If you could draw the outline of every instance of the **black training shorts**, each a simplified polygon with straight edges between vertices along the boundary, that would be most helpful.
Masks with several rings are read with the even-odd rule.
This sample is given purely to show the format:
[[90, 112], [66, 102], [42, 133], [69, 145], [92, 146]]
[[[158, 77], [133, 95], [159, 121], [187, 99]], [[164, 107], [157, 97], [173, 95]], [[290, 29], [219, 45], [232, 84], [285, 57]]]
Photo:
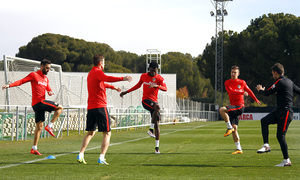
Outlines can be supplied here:
[[239, 123], [239, 118], [238, 118], [244, 111], [244, 106], [226, 106], [226, 107], [228, 111], [228, 116], [229, 114], [231, 124], [233, 124], [238, 125]]
[[56, 103], [55, 102], [47, 100], [44, 100], [38, 103], [33, 106], [32, 107], [35, 113], [35, 122], [37, 123], [41, 121], [44, 122], [45, 120], [45, 111], [46, 111], [50, 112], [55, 110], [60, 105]]
[[[149, 111], [150, 111], [151, 117], [152, 117], [154, 110], [153, 106], [159, 103], [153, 101], [149, 99], [146, 99], [142, 101], [142, 104], [145, 109]], [[160, 113], [158, 113], [158, 117], [157, 119], [159, 122], [160, 118]]]
[[110, 123], [110, 117], [107, 109], [106, 107], [104, 108], [99, 108], [89, 109], [87, 113], [87, 120], [86, 131], [95, 131], [97, 126], [98, 128], [98, 132], [107, 132], [111, 131]]

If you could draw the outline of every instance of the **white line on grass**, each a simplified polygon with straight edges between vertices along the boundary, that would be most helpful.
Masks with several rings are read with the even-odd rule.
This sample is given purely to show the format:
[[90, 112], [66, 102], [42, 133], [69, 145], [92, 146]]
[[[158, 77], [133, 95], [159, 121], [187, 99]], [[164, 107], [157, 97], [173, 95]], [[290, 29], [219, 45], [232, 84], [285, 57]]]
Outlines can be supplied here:
[[[45, 160], [47, 160], [47, 158], [40, 158], [42, 159], [38, 159], [30, 161], [29, 161], [13, 164], [8, 165], [0, 167], [0, 169], [4, 169], [17, 166], [24, 164], [28, 164], [37, 162]], [[108, 146], [118, 145], [130, 142], [138, 141], [144, 139], [149, 138], [149, 136], [146, 136], [148, 137], [139, 138], [116, 143], [112, 143]], [[190, 130], [200, 128], [198, 127], [202, 127], [205, 125], [200, 125], [202, 126], [198, 126], [188, 129], [183, 129], [170, 132], [161, 134], [161, 135], [165, 135], [182, 131]], [[75, 152], [66, 153], [55, 155], [53, 156], [56, 157], [72, 154], [79, 153], [79, 151], [73, 151]], [[96, 146], [98, 147], [95, 147], [87, 149], [85, 150], [87, 151], [97, 149], [102, 147], [100, 146]]]

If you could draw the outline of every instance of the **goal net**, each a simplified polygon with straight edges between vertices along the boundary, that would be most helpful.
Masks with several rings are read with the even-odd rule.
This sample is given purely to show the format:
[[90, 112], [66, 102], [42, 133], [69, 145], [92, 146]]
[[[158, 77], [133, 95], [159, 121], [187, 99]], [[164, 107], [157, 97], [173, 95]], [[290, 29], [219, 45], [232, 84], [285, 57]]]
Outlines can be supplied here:
[[[30, 73], [36, 71], [40, 70], [40, 61], [31, 60], [17, 57], [4, 56], [4, 63], [3, 61], [5, 81], [4, 84], [9, 84], [13, 82], [21, 79], [25, 77]], [[32, 96], [31, 89], [31, 83], [26, 83], [21, 86], [16, 87], [7, 89], [5, 100], [5, 105], [31, 105]], [[62, 85], [62, 69], [60, 65], [55, 64], [51, 64], [51, 68], [47, 76], [49, 80], [50, 86], [54, 92], [59, 92], [59, 90]], [[60, 99], [55, 96], [50, 96], [45, 99], [54, 100], [55, 98]]]

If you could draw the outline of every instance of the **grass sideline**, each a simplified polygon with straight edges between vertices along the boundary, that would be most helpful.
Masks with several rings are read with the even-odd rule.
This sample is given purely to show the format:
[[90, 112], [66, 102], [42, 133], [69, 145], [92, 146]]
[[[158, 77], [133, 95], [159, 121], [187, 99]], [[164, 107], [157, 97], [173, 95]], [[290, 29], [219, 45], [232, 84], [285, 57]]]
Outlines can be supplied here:
[[[0, 179], [120, 179], [299, 179], [300, 161], [300, 121], [293, 121], [290, 126], [287, 135], [287, 140], [289, 147], [289, 152], [292, 163], [292, 167], [275, 167], [275, 165], [280, 163], [283, 159], [279, 144], [276, 138], [276, 125], [270, 126], [270, 143], [272, 151], [266, 154], [257, 154], [256, 150], [262, 147], [262, 139], [259, 121], [240, 121], [239, 132], [244, 153], [236, 155], [230, 154], [236, 149], [231, 136], [225, 138], [223, 135], [226, 130], [225, 122], [219, 121], [217, 122], [201, 122], [185, 124], [167, 125], [161, 126], [161, 137], [160, 146], [161, 154], [154, 154], [154, 148], [155, 144], [154, 139], [147, 137], [146, 133], [147, 129], [142, 129], [118, 132], [112, 131], [111, 145], [108, 150], [106, 157], [109, 166], [97, 165], [97, 160], [99, 156], [102, 135], [97, 133], [89, 145], [85, 154], [85, 158], [87, 165], [78, 164], [76, 161], [77, 152], [79, 151], [84, 135], [72, 130], [70, 136], [56, 139], [52, 138], [46, 138], [39, 141], [39, 149], [43, 156], [30, 155], [32, 140], [22, 141], [0, 141]], [[56, 156], [56, 160], [44, 160], [50, 155]], [[30, 162], [25, 164], [19, 163]]]

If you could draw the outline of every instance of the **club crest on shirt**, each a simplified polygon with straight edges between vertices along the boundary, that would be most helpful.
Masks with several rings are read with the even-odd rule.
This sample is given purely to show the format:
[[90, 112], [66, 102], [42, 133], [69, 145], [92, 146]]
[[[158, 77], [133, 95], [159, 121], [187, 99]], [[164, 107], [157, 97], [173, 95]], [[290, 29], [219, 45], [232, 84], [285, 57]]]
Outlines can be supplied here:
[[157, 81], [156, 80], [156, 78], [153, 78], [153, 82]]
[[241, 85], [237, 85], [238, 89], [242, 88], [241, 87]]

